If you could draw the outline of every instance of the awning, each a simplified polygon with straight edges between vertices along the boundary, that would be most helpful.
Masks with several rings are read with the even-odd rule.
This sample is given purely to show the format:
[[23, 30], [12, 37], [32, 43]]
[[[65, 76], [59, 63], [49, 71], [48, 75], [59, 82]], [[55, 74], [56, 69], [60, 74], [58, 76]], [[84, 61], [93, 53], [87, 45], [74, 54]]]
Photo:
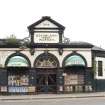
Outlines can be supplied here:
[[85, 66], [85, 63], [82, 57], [78, 55], [71, 55], [73, 56], [68, 57], [65, 62], [65, 67], [70, 66]]
[[27, 59], [21, 56], [13, 56], [15, 57], [11, 57], [8, 62], [7, 67], [28, 67], [29, 65], [28, 61], [26, 60]]

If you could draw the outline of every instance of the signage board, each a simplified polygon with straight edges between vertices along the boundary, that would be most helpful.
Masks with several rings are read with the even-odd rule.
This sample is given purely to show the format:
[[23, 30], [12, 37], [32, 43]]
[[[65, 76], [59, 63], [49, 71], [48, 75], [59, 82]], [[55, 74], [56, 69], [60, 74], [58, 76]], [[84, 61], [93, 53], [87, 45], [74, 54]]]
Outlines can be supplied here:
[[23, 86], [19, 87], [8, 87], [8, 91], [11, 92], [15, 93], [28, 92], [28, 87], [23, 87], [25, 86], [21, 87]]
[[47, 33], [34, 33], [34, 43], [59, 43], [59, 33], [49, 33], [45, 32]]

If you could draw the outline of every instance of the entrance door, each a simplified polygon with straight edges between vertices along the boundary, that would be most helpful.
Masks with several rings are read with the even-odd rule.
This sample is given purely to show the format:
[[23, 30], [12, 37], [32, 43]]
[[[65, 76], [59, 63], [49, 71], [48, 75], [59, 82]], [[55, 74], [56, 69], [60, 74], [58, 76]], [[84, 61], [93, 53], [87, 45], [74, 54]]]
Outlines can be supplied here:
[[56, 84], [56, 74], [54, 73], [42, 73], [40, 74], [41, 73], [37, 74], [37, 92], [40, 93], [56, 93], [57, 88], [56, 90], [57, 87]]
[[57, 71], [56, 73], [58, 66], [59, 68], [59, 62], [57, 58], [53, 55], [49, 53], [48, 52], [46, 49], [45, 53], [42, 54], [37, 57], [34, 66], [35, 64], [35, 68], [37, 71], [37, 92], [40, 93], [54, 93], [57, 91], [57, 87], [56, 84], [57, 86], [56, 77]]

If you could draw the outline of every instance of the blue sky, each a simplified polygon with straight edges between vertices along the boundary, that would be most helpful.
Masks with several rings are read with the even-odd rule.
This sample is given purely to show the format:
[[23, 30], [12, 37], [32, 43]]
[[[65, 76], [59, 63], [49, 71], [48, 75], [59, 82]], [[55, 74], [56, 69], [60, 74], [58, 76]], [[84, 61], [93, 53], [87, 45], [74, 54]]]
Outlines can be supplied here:
[[10, 35], [13, 34], [14, 34], [18, 37], [16, 38], [23, 38], [28, 36], [29, 34], [27, 28], [27, 26], [33, 23], [38, 20], [43, 16], [51, 16], [52, 18], [60, 23], [66, 27], [64, 35], [69, 38], [70, 38], [71, 41], [82, 41], [89, 42], [105, 49], [105, 0], [0, 0], [0, 38], [5, 38]]

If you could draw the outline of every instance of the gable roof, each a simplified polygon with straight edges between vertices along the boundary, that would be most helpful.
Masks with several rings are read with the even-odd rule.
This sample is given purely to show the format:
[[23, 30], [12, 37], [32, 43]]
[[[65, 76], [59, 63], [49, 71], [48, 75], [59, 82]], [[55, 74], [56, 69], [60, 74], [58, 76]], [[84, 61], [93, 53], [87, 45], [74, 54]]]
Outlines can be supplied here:
[[48, 16], [43, 16], [41, 19], [36, 22], [32, 24], [27, 27], [29, 30], [32, 29], [37, 25], [46, 20], [47, 20], [56, 25], [57, 27], [58, 25], [58, 29], [60, 29], [64, 30], [65, 28], [65, 27], [54, 20], [52, 19]]

